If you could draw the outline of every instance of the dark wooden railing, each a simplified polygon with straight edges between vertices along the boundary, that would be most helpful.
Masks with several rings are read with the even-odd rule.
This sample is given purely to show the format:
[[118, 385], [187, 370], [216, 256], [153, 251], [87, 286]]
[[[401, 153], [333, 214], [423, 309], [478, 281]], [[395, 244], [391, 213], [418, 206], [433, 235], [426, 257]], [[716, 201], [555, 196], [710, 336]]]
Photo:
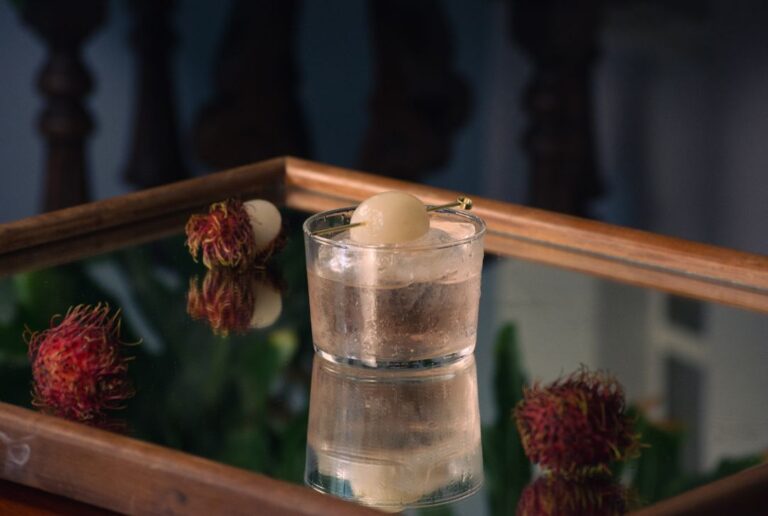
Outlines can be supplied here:
[[83, 101], [93, 86], [91, 76], [81, 57], [81, 46], [104, 21], [106, 5], [104, 0], [75, 0], [64, 2], [56, 0], [31, 0], [23, 4], [23, 20], [46, 42], [47, 58], [39, 76], [38, 85], [45, 98], [45, 105], [39, 120], [39, 128], [46, 141], [45, 187], [43, 205], [44, 211], [53, 210], [87, 202], [90, 196], [87, 168], [86, 139], [93, 129], [93, 121]]
[[[175, 0], [130, 0], [129, 5], [134, 21], [130, 40], [136, 56], [133, 124], [124, 177], [129, 184], [143, 189], [189, 177], [185, 161], [196, 156], [212, 169], [227, 168], [285, 154], [308, 156], [310, 145], [299, 97], [296, 46], [300, 2], [293, 0], [276, 3], [270, 0], [234, 1], [222, 35], [213, 78], [213, 95], [199, 111], [192, 136], [194, 150], [181, 147], [171, 57], [175, 39], [171, 24]], [[529, 203], [536, 207], [584, 216], [602, 188], [594, 151], [591, 86], [604, 0], [591, 0], [577, 4], [560, 0], [508, 0], [511, 36], [530, 57], [533, 73], [523, 99], [529, 121], [522, 145], [529, 158]], [[453, 34], [440, 2], [429, 0], [418, 5], [403, 0], [370, 0], [370, 13], [375, 77], [370, 104], [370, 122], [360, 149], [360, 166], [393, 177], [413, 179], [448, 162], [458, 129], [467, 121], [472, 103], [467, 82], [453, 65]], [[86, 148], [94, 123], [83, 102], [93, 86], [90, 73], [80, 57], [83, 44], [105, 19], [106, 0], [29, 0], [22, 3], [23, 20], [47, 42], [47, 58], [38, 83], [47, 100], [39, 124], [47, 146], [44, 210], [51, 210], [85, 202], [90, 199]]]

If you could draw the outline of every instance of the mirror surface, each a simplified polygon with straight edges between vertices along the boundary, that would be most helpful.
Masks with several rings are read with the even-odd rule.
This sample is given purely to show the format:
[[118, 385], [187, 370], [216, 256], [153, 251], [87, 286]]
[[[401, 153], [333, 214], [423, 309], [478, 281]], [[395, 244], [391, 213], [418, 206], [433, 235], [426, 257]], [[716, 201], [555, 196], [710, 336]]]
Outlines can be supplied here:
[[[147, 441], [297, 483], [304, 481], [310, 398], [313, 358], [301, 222], [307, 214], [286, 211], [287, 244], [264, 271], [247, 274], [211, 273], [189, 257], [180, 224], [170, 229], [171, 235], [138, 245], [114, 243], [115, 250], [40, 269], [10, 273], [0, 278], [0, 401], [57, 414]], [[628, 408], [644, 446], [640, 455], [615, 470], [613, 478], [632, 488], [634, 504], [646, 505], [762, 462], [768, 449], [768, 377], [768, 316], [623, 284], [528, 261], [485, 256], [476, 359], [476, 386], [460, 382], [438, 395], [434, 384], [423, 392], [408, 386], [406, 397], [427, 424], [458, 418], [446, 400], [478, 390], [485, 483], [477, 495], [437, 508], [408, 510], [423, 514], [514, 515], [520, 500], [616, 499], [618, 487], [610, 482], [575, 485], [541, 481], [526, 487], [539, 473], [524, 456], [512, 414], [526, 384], [550, 382], [584, 368], [611, 372], [625, 389]], [[44, 403], [50, 393], [34, 385], [24, 327], [38, 332], [50, 328], [51, 318], [77, 305], [104, 303], [121, 311], [120, 355], [131, 357], [123, 373], [113, 373], [110, 394], [99, 399], [98, 415], [81, 407], [55, 411]], [[362, 397], [383, 407], [397, 407], [398, 390], [385, 382]], [[356, 400], [340, 396], [323, 402], [327, 417], [343, 417]], [[412, 505], [436, 490], [426, 484], [408, 495]], [[405, 433], [398, 427], [403, 443], [427, 439], [429, 432]], [[369, 431], [382, 435], [387, 418], [378, 417]], [[348, 392], [347, 376], [338, 376], [337, 392]], [[422, 442], [423, 457], [441, 455]], [[393, 429], [404, 422], [392, 416]], [[470, 406], [467, 419], [477, 418]]]

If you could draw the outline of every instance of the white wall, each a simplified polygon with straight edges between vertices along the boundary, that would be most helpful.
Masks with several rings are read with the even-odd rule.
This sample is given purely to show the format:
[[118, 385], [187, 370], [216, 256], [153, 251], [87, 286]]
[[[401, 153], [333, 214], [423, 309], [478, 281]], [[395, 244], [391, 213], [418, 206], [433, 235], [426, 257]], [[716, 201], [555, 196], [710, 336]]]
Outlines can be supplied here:
[[711, 327], [707, 341], [710, 363], [707, 371], [706, 394], [710, 410], [704, 414], [704, 428], [708, 430], [704, 437], [705, 447], [704, 463], [712, 466], [722, 457], [768, 451], [768, 365], [768, 317], [763, 314], [752, 313], [725, 307], [712, 306], [709, 321]]
[[500, 264], [497, 282], [504, 287], [497, 290], [496, 303], [496, 313], [499, 321], [513, 321], [517, 326], [517, 333], [524, 364], [531, 380], [552, 381], [575, 370], [583, 364], [593, 367], [597, 364], [598, 325], [600, 313], [596, 310], [598, 293], [598, 280], [586, 275], [510, 259]]
[[604, 33], [602, 64], [597, 76], [596, 93], [601, 165], [616, 194], [598, 203], [599, 211], [611, 220], [671, 235], [768, 254], [768, 234], [760, 229], [768, 220], [768, 95], [768, 31], [764, 30], [768, 14], [768, 3], [756, 1], [730, 2], [710, 0], [677, 15], [672, 10], [648, 9], [644, 16], [615, 10]]

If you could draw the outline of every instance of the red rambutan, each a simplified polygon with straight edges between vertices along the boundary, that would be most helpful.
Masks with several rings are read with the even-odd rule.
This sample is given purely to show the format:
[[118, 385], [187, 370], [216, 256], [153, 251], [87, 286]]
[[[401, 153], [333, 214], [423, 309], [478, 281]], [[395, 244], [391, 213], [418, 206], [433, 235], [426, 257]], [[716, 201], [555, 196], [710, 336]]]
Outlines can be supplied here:
[[637, 456], [639, 449], [638, 437], [633, 430], [633, 419], [626, 414], [624, 393], [620, 384], [608, 374], [582, 369], [563, 379], [559, 379], [544, 388], [537, 384], [526, 389], [514, 412], [525, 453], [531, 461], [554, 473], [569, 476], [577, 476], [600, 472], [607, 473], [610, 462]]
[[255, 252], [254, 239], [247, 213], [243, 207], [242, 201], [231, 199], [226, 201], [212, 204], [207, 215], [192, 215], [185, 228], [187, 236], [187, 245], [193, 258], [197, 259], [199, 249], [202, 249], [202, 260], [206, 267], [220, 266], [236, 268], [243, 268], [251, 262]]
[[212, 204], [209, 209], [209, 213], [202, 215], [192, 215], [186, 225], [185, 230], [187, 237], [186, 244], [195, 261], [201, 249], [203, 264], [210, 269], [218, 266], [243, 270], [256, 261], [265, 262], [275, 250], [283, 245], [281, 216], [276, 207], [267, 201], [255, 200], [244, 203], [233, 198], [225, 201]]
[[557, 476], [546, 475], [540, 478], [526, 486], [521, 495], [516, 512], [518, 516], [619, 516], [625, 514], [632, 504], [632, 497], [629, 490], [617, 482], [605, 477], [588, 478], [575, 480]]
[[279, 287], [267, 275], [264, 271], [250, 271], [242, 273], [226, 269], [215, 268], [207, 271], [201, 288], [198, 287], [198, 280], [196, 276], [190, 280], [187, 301], [187, 312], [193, 319], [207, 321], [215, 335], [227, 336], [231, 332], [244, 335], [250, 329], [267, 327], [277, 319], [282, 309], [282, 301]]
[[121, 356], [120, 325], [119, 310], [110, 316], [110, 306], [99, 304], [95, 306], [81, 305], [70, 308], [60, 322], [56, 323], [57, 316], [52, 319], [50, 328], [36, 333], [27, 328], [24, 337], [28, 345], [33, 377], [33, 404], [44, 412], [97, 426], [109, 428], [113, 426], [105, 411], [123, 408], [123, 402], [133, 396], [135, 392], [129, 379], [127, 363], [131, 358]]

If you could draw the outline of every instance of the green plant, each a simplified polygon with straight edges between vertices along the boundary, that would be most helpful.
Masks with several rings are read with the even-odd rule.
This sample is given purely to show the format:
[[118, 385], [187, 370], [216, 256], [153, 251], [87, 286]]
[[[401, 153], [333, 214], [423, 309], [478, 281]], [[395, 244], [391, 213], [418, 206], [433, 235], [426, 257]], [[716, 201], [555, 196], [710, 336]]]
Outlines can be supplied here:
[[483, 428], [483, 451], [491, 514], [499, 516], [514, 514], [522, 491], [531, 478], [531, 465], [524, 453], [518, 432], [512, 416], [514, 408], [523, 395], [523, 389], [527, 382], [521, 363], [517, 340], [516, 327], [512, 324], [506, 324], [498, 334], [494, 349], [494, 356], [496, 367], [494, 374], [494, 394], [497, 413], [495, 423]]

